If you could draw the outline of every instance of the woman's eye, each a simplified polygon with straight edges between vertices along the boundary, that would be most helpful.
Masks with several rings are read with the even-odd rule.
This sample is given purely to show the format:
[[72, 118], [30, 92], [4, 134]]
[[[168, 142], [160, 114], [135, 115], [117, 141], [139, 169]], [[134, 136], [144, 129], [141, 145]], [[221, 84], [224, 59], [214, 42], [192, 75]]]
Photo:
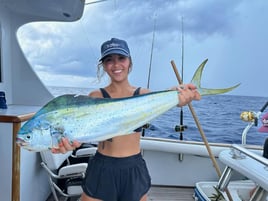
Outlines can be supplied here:
[[121, 56], [120, 55], [119, 60], [123, 61], [128, 57], [122, 56]]
[[102, 62], [106, 63], [111, 62], [111, 58], [107, 58]]

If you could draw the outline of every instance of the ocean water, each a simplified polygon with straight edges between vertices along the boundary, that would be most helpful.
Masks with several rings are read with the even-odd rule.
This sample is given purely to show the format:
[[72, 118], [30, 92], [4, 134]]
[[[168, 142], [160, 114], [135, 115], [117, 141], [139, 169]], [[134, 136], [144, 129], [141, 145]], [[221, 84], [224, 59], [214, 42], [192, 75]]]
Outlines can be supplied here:
[[[199, 101], [193, 101], [192, 105], [197, 118], [206, 137], [209, 143], [210, 142], [233, 143], [240, 144], [242, 143], [241, 136], [243, 131], [248, 124], [240, 119], [241, 112], [246, 111], [251, 111], [258, 112], [265, 105], [268, 100], [268, 97], [241, 96], [229, 95], [214, 95], [212, 96], [205, 96]], [[181, 108], [175, 107], [150, 122], [150, 127], [145, 130], [145, 136], [159, 137], [173, 139], [180, 139], [181, 133], [175, 131], [175, 127], [180, 124]], [[202, 138], [189, 108], [186, 106], [182, 108], [183, 116], [183, 123], [186, 127], [182, 135], [183, 140], [189, 140], [202, 141]], [[262, 145], [268, 136], [268, 133], [259, 133], [258, 129], [262, 124], [260, 118], [257, 126], [251, 127], [247, 134], [246, 143], [256, 145]], [[86, 88], [56, 87], [48, 87], [51, 92], [55, 97], [64, 94], [81, 94], [86, 95], [93, 89]], [[268, 107], [266, 108], [263, 114], [268, 113]]]

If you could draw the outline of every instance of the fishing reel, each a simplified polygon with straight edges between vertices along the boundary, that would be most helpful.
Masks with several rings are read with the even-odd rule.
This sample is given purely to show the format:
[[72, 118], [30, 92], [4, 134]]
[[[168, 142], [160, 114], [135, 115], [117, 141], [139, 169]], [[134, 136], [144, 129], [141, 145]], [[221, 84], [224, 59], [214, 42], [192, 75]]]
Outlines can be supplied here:
[[143, 125], [142, 128], [142, 137], [146, 136], [145, 135], [145, 130], [149, 128], [151, 126], [150, 123], [147, 123]]
[[247, 126], [244, 129], [242, 133], [242, 145], [245, 145], [246, 143], [246, 136], [249, 130], [253, 125], [256, 126], [258, 125], [258, 120], [260, 117], [261, 113], [265, 110], [268, 105], [268, 100], [261, 109], [260, 111], [256, 112], [249, 111], [245, 111], [241, 113], [240, 118], [244, 121], [249, 122]]
[[258, 126], [258, 122], [259, 114], [255, 112], [251, 111], [245, 111], [243, 112], [242, 112], [240, 116], [241, 120], [245, 121], [246, 122], [253, 122], [255, 126]]
[[175, 128], [176, 133], [177, 132], [181, 132], [186, 131], [184, 130], [188, 128], [187, 125], [176, 125]]
[[143, 129], [147, 129], [151, 126], [150, 123], [147, 123], [142, 126]]

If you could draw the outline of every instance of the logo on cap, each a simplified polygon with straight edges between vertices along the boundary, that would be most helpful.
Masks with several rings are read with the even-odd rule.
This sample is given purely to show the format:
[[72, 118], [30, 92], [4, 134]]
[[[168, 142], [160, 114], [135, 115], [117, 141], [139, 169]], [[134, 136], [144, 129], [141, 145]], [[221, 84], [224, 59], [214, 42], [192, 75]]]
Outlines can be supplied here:
[[106, 46], [107, 50], [109, 48], [117, 47], [120, 47], [120, 44], [112, 43], [111, 44], [107, 44]]

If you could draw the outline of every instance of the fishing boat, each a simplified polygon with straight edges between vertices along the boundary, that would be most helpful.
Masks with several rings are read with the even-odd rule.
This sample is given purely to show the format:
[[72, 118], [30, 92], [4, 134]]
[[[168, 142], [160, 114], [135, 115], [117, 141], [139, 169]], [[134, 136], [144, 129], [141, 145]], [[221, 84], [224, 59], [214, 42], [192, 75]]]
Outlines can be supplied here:
[[[40, 108], [54, 97], [38, 77], [23, 54], [17, 39], [17, 29], [27, 23], [38, 21], [55, 21], [72, 22], [80, 19], [83, 14], [85, 4], [84, 0], [0, 0], [0, 90], [4, 93], [7, 104], [7, 108], [0, 109], [0, 150], [1, 154], [0, 175], [0, 200], [25, 201], [35, 200], [46, 201], [52, 195], [46, 171], [41, 167], [41, 158], [39, 152], [30, 152], [19, 147], [16, 143], [16, 135], [21, 126], [35, 114]], [[230, 144], [201, 142], [176, 140], [148, 137], [141, 138], [142, 154], [147, 163], [152, 179], [152, 187], [149, 193], [149, 200], [210, 200], [212, 195], [223, 192], [224, 199], [235, 200], [253, 200], [250, 196], [250, 191], [256, 188], [254, 200], [267, 200], [268, 176], [262, 177], [258, 174], [267, 175], [267, 160], [260, 158], [262, 151], [262, 146], [245, 145], [241, 148]], [[243, 159], [233, 160], [234, 152], [239, 155], [245, 155], [245, 167], [239, 164]]]

